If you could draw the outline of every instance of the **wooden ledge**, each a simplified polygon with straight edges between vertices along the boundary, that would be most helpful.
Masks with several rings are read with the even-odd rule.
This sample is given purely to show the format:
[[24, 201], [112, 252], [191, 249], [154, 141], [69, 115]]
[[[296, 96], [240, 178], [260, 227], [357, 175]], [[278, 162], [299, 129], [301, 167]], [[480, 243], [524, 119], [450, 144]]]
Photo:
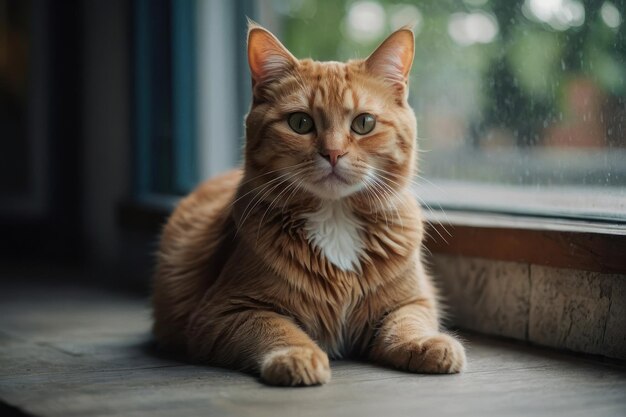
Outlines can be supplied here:
[[425, 212], [429, 225], [426, 246], [431, 252], [516, 262], [607, 273], [626, 273], [626, 225], [616, 223], [596, 222], [534, 217], [528, 217], [490, 213], [465, 212], [449, 210], [446, 215], [442, 211]]

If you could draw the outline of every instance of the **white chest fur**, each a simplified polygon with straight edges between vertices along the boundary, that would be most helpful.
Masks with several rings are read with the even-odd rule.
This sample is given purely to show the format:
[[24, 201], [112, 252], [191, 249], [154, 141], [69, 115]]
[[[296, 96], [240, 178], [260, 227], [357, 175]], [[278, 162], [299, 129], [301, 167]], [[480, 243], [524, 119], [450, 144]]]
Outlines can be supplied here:
[[359, 256], [363, 249], [363, 242], [360, 235], [360, 231], [363, 227], [350, 209], [342, 200], [325, 202], [319, 210], [305, 215], [307, 221], [305, 227], [310, 244], [319, 248], [327, 260], [340, 269], [347, 271], [357, 271], [360, 267]]

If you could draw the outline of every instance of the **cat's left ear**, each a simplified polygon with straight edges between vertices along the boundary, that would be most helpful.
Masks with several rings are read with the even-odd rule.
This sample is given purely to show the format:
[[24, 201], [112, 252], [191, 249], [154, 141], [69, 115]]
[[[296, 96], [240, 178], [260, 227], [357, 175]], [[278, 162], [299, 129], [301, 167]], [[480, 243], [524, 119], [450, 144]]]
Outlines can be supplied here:
[[408, 27], [404, 27], [391, 34], [365, 61], [366, 66], [371, 73], [394, 83], [398, 83], [406, 85], [412, 64], [414, 55], [414, 36], [412, 31]]
[[287, 71], [295, 67], [297, 60], [281, 43], [273, 34], [256, 23], [249, 21], [248, 40], [248, 61], [252, 77], [253, 85], [268, 82], [281, 77]]

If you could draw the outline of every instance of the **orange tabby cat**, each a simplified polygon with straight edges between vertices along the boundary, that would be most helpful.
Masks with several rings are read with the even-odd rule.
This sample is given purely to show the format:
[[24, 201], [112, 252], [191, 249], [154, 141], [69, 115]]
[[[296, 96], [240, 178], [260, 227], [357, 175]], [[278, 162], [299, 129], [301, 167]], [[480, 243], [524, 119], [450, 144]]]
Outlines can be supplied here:
[[259, 373], [266, 382], [279, 385], [320, 385], [330, 380], [329, 358], [361, 357], [412, 372], [459, 373], [465, 366], [465, 350], [455, 338], [440, 331], [436, 293], [422, 262], [421, 245], [424, 231], [419, 207], [408, 187], [416, 169], [416, 119], [407, 102], [408, 76], [413, 59], [414, 43], [412, 31], [403, 28], [390, 35], [369, 58], [341, 63], [295, 59], [271, 33], [253, 23], [248, 31], [248, 56], [253, 88], [253, 102], [246, 120], [245, 167], [205, 182], [180, 203], [163, 230], [154, 285], [154, 334], [163, 347], [178, 349], [203, 362]]

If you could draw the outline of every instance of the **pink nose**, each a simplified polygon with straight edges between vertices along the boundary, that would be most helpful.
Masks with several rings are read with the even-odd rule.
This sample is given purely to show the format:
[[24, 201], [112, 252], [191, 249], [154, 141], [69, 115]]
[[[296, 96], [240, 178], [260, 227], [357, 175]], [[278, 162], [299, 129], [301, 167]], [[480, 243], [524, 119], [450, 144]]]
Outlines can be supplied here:
[[329, 161], [332, 167], [336, 166], [338, 159], [346, 154], [347, 152], [339, 150], [325, 150], [321, 152], [320, 151], [320, 155]]

